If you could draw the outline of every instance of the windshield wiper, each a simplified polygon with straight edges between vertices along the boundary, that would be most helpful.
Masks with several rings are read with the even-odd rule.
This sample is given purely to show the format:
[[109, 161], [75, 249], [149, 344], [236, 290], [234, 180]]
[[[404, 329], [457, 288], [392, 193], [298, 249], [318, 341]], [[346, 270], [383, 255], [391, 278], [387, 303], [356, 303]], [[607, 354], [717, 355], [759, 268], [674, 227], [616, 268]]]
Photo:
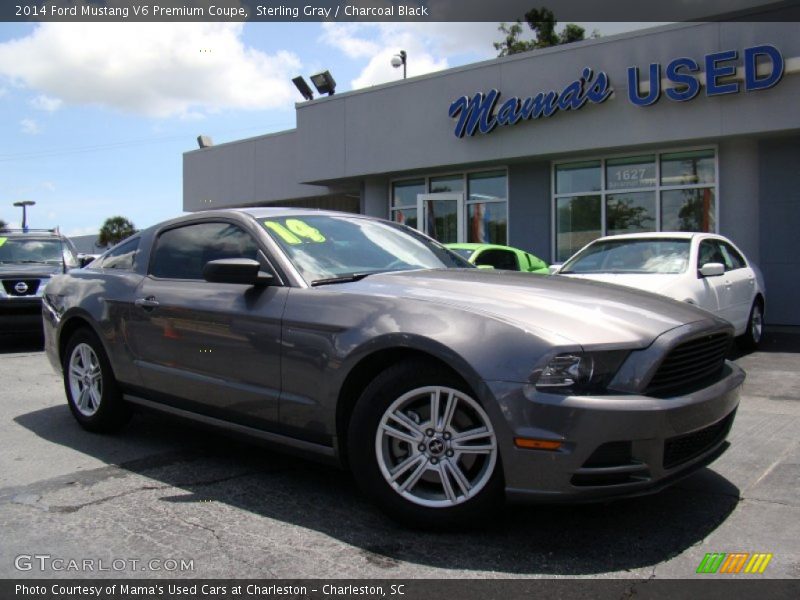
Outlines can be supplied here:
[[342, 283], [358, 281], [370, 275], [381, 272], [382, 271], [372, 271], [368, 272], [364, 272], [328, 278], [314, 280], [309, 284], [313, 287], [324, 285]]

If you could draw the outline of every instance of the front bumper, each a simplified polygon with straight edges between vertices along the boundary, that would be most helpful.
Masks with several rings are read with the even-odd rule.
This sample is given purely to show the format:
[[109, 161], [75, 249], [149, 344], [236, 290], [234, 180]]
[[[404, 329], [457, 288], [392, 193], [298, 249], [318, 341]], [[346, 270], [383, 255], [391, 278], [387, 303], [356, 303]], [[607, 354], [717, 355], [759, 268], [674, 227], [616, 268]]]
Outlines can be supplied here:
[[42, 299], [38, 297], [0, 298], [0, 333], [7, 334], [42, 333]]
[[[733, 363], [726, 362], [723, 377], [714, 384], [686, 395], [667, 398], [656, 398], [638, 395], [589, 396], [562, 396], [538, 392], [533, 385], [502, 382], [486, 382], [499, 410], [495, 419], [504, 471], [507, 497], [511, 500], [535, 500], [549, 502], [591, 501], [642, 494], [657, 491], [709, 463], [727, 448], [726, 438], [732, 424], [739, 401], [739, 391], [745, 377], [744, 372]], [[564, 442], [559, 450], [553, 451], [516, 448], [514, 437], [556, 440]]]

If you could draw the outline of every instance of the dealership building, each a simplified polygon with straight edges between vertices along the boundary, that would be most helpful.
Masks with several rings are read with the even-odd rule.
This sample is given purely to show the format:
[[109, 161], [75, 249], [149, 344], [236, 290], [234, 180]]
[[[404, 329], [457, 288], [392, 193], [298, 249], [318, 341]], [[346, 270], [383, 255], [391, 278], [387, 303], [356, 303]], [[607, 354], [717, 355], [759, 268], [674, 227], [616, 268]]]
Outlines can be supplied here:
[[731, 238], [765, 274], [769, 325], [800, 325], [800, 201], [800, 26], [796, 23], [750, 23], [724, 22], [671, 25], [535, 51], [299, 103], [296, 107], [296, 129], [199, 149], [184, 154], [184, 211], [267, 205], [312, 207], [357, 212], [403, 222], [445, 242], [488, 242], [518, 246], [550, 262], [559, 262], [597, 236], [629, 232], [683, 230], [716, 232]]

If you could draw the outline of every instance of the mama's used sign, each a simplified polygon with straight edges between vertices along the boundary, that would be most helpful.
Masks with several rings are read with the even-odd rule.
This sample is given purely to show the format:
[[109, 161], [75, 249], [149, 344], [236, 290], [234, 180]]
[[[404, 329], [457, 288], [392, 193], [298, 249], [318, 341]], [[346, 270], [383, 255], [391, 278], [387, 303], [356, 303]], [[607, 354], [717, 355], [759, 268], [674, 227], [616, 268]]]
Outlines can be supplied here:
[[[641, 77], [638, 67], [632, 66], [627, 69], [627, 95], [630, 102], [637, 106], [649, 106], [654, 104], [664, 95], [671, 101], [682, 102], [696, 98], [703, 84], [708, 97], [741, 92], [742, 88], [747, 92], [771, 88], [779, 82], [784, 72], [784, 60], [778, 49], [771, 45], [747, 47], [743, 52], [743, 82], [734, 79], [737, 69], [734, 63], [739, 57], [737, 49], [709, 54], [704, 57], [704, 73], [695, 59], [681, 57], [670, 61], [663, 70], [664, 84], [662, 84], [662, 64], [650, 63], [648, 72], [649, 84], [643, 93], [640, 85]], [[559, 90], [551, 90], [527, 97], [510, 97], [501, 102], [501, 94], [497, 89], [458, 98], [449, 106], [449, 117], [457, 119], [454, 132], [457, 137], [472, 136], [476, 133], [489, 134], [498, 127], [511, 126], [523, 121], [550, 117], [560, 111], [578, 110], [587, 104], [600, 104], [607, 100], [614, 91], [608, 75], [601, 71], [595, 74], [591, 68], [584, 68], [580, 77]]]

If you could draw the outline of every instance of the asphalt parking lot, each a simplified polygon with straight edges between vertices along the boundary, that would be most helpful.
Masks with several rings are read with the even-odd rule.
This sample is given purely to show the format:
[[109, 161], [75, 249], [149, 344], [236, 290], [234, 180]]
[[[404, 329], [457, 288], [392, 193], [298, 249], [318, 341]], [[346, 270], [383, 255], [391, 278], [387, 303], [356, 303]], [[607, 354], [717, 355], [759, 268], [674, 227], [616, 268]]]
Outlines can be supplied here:
[[[406, 530], [392, 523], [362, 498], [353, 481], [343, 472], [149, 415], [138, 415], [124, 431], [114, 436], [88, 434], [79, 428], [65, 405], [62, 384], [35, 341], [5, 341], [0, 349], [0, 529], [0, 578], [83, 577], [22, 556], [102, 561], [111, 570], [85, 574], [92, 577], [427, 578], [587, 576], [609, 578], [674, 578], [711, 577], [694, 573], [707, 552], [766, 552], [774, 555], [764, 574], [746, 577], [798, 578], [800, 567], [800, 334], [771, 334], [760, 352], [735, 358], [749, 374], [731, 437], [732, 448], [715, 463], [658, 495], [598, 505], [510, 507], [475, 530], [443, 534]], [[171, 569], [172, 561], [192, 561], [190, 570]]]

